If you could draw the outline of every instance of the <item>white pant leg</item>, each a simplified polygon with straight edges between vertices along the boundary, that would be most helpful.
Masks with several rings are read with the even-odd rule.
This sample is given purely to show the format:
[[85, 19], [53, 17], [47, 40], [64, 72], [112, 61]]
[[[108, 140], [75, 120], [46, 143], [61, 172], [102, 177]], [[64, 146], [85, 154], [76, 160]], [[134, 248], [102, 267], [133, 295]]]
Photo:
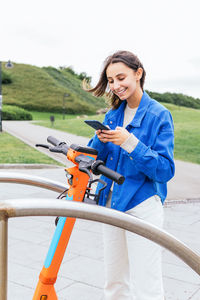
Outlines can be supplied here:
[[104, 292], [105, 300], [131, 300], [130, 295], [130, 281], [129, 268], [128, 255], [125, 230], [112, 226], [104, 224], [103, 227], [104, 252], [105, 277], [105, 283]]
[[[126, 233], [123, 229], [108, 225], [103, 224], [103, 230], [104, 252], [104, 259], [105, 279], [105, 283], [104, 292], [105, 300], [131, 300], [130, 295], [130, 281], [129, 266], [127, 244], [126, 237]], [[108, 198], [107, 207], [110, 207], [111, 203], [112, 192], [110, 192]]]
[[[154, 243], [144, 238], [116, 227], [108, 225], [103, 225], [104, 251], [105, 279], [105, 288], [104, 290], [105, 300], [129, 300], [133, 299], [140, 300], [163, 300], [164, 296], [162, 279], [161, 258], [161, 248]], [[159, 227], [162, 227], [163, 221], [163, 208], [159, 197], [153, 196], [127, 212], [128, 213], [145, 220]], [[130, 294], [129, 273], [129, 265], [130, 263], [131, 279], [131, 292]]]
[[[136, 297], [133, 299], [140, 300], [164, 300], [163, 282], [162, 275], [162, 251], [161, 247], [154, 243], [142, 237], [127, 231], [127, 238], [129, 258], [130, 267], [131, 275], [132, 293]], [[128, 213], [135, 216], [140, 218], [161, 228], [163, 224], [163, 207], [159, 197], [157, 196], [153, 196], [127, 212]]]

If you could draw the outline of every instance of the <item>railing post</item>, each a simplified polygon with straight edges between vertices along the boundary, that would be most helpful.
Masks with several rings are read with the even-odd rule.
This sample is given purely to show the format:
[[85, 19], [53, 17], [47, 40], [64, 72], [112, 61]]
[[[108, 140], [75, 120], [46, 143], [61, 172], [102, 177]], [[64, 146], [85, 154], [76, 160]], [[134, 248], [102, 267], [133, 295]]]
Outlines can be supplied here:
[[7, 267], [8, 263], [7, 259], [8, 259], [7, 255], [8, 247], [8, 218], [5, 216], [0, 215], [0, 300], [7, 300]]

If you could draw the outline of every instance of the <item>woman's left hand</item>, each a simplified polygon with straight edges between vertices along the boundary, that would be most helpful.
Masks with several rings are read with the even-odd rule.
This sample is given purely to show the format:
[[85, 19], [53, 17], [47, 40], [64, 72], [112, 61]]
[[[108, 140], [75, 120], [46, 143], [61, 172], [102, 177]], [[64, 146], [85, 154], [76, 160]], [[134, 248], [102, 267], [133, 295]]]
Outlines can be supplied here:
[[116, 129], [114, 130], [102, 130], [101, 134], [100, 132], [101, 139], [104, 143], [107, 142], [111, 142], [115, 144], [116, 145], [120, 145], [124, 143], [131, 134], [124, 128], [122, 127], [116, 127]]

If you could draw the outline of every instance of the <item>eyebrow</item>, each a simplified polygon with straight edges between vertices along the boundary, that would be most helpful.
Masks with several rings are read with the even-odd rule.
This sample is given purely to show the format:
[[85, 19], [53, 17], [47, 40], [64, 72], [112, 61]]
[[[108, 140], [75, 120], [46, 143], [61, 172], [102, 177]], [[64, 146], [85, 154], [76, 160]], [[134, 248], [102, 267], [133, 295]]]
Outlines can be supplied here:
[[[125, 75], [124, 73], [120, 73], [115, 76], [117, 77], [122, 76], [126, 76]], [[112, 79], [112, 77], [107, 77], [108, 80], [109, 78]]]

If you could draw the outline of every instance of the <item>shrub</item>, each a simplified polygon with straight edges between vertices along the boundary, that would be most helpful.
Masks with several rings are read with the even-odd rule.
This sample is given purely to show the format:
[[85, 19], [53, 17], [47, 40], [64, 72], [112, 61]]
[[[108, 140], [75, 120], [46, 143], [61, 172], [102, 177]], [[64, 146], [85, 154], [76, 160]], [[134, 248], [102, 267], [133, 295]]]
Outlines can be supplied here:
[[12, 81], [11, 76], [7, 73], [3, 71], [2, 72], [2, 84], [8, 84], [12, 83]]
[[32, 116], [29, 112], [24, 109], [20, 108], [16, 106], [7, 105], [3, 105], [2, 114], [2, 119], [5, 120], [32, 120]]

